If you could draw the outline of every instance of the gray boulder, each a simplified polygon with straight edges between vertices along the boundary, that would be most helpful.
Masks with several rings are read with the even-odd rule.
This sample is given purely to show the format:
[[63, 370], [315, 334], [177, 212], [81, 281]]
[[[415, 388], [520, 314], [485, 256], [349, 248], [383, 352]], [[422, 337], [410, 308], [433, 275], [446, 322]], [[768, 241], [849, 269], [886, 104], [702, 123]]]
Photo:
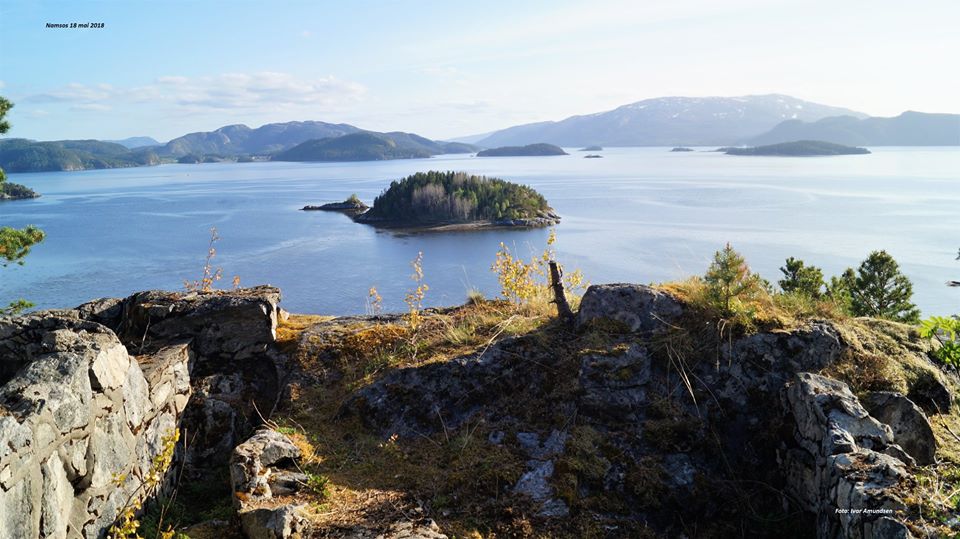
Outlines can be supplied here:
[[861, 402], [872, 416], [891, 428], [894, 440], [900, 446], [921, 465], [934, 464], [937, 445], [936, 438], [929, 422], [922, 410], [910, 400], [899, 393], [883, 391], [869, 393]]
[[[235, 448], [230, 460], [230, 474], [233, 491], [246, 494], [246, 498], [251, 501], [267, 500], [273, 497], [270, 485], [272, 471], [271, 467], [284, 461], [292, 462], [301, 456], [300, 450], [285, 435], [270, 429], [262, 428], [246, 441]], [[244, 504], [239, 497], [234, 497], [235, 505], [242, 509]]]
[[403, 521], [392, 524], [388, 530], [384, 533], [377, 535], [375, 539], [447, 539], [447, 535], [441, 533], [439, 526], [431, 518], [422, 523], [417, 523], [410, 521]]
[[240, 521], [243, 530], [248, 539], [295, 539], [303, 537], [306, 527], [306, 522], [301, 513], [303, 509], [303, 505], [293, 505], [289, 504], [273, 508], [257, 508], [240, 513]]
[[582, 327], [589, 322], [602, 319], [607, 319], [621, 322], [634, 332], [652, 331], [659, 328], [680, 316], [683, 311], [683, 306], [679, 301], [669, 294], [644, 285], [630, 284], [605, 284], [590, 286], [582, 298], [577, 319], [577, 326]]

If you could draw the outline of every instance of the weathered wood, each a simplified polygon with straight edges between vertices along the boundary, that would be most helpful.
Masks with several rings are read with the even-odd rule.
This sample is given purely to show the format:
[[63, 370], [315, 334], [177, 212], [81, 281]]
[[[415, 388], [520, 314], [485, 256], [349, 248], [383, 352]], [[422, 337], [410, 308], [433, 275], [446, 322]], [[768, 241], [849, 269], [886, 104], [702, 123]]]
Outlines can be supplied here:
[[549, 262], [551, 286], [555, 298], [551, 301], [556, 304], [558, 317], [565, 325], [572, 326], [574, 323], [574, 316], [566, 299], [564, 290], [561, 278], [562, 274], [558, 264], [554, 261]]

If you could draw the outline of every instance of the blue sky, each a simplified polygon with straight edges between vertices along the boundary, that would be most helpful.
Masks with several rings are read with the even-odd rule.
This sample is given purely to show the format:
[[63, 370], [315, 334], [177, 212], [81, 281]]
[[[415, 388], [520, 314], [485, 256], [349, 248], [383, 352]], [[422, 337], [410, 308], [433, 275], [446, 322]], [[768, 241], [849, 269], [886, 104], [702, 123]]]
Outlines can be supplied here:
[[[757, 0], [591, 1], [379, 2], [367, 1], [69, 1], [0, 0], [0, 94], [14, 101], [11, 136], [40, 139], [107, 138], [147, 135], [161, 140], [235, 123], [257, 126], [270, 122], [308, 119], [350, 123], [367, 129], [412, 131], [436, 139], [491, 131], [512, 125], [602, 111], [642, 99], [670, 95], [733, 95], [780, 93], [877, 115], [894, 115], [908, 109], [935, 112], [960, 112], [960, 2], [953, 0], [883, 1]], [[104, 29], [46, 29], [47, 23], [104, 22]]]

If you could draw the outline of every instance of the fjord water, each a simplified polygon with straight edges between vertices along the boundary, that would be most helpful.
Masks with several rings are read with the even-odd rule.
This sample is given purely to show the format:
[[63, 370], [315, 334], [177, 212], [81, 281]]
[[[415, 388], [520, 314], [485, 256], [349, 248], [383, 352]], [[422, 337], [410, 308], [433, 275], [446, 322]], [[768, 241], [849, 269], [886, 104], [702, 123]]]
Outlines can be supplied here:
[[120, 296], [148, 288], [181, 289], [185, 280], [200, 279], [211, 226], [220, 233], [214, 265], [224, 268], [224, 288], [236, 274], [244, 285], [269, 283], [283, 288], [283, 305], [290, 311], [335, 314], [364, 313], [368, 288], [376, 285], [387, 309], [402, 310], [404, 293], [411, 287], [409, 262], [422, 250], [430, 306], [461, 303], [470, 287], [496, 296], [496, 277], [488, 270], [501, 241], [527, 257], [544, 247], [547, 230], [504, 230], [410, 234], [376, 230], [335, 213], [297, 211], [303, 205], [342, 200], [353, 192], [369, 202], [392, 181], [421, 170], [461, 170], [533, 185], [564, 218], [558, 229], [558, 259], [569, 268], [581, 268], [590, 282], [659, 282], [703, 273], [715, 251], [728, 241], [745, 255], [752, 268], [775, 283], [785, 257], [794, 256], [822, 267], [828, 276], [859, 263], [872, 249], [888, 249], [915, 284], [915, 300], [927, 316], [960, 311], [960, 290], [947, 288], [944, 281], [960, 277], [960, 263], [955, 260], [960, 241], [960, 148], [872, 148], [873, 154], [813, 158], [737, 157], [706, 151], [672, 153], [665, 148], [615, 148], [602, 151], [603, 159], [583, 159], [584, 153], [569, 149], [570, 156], [481, 158], [464, 155], [412, 160], [353, 163], [271, 163], [171, 165], [143, 168], [10, 175], [10, 180], [28, 185], [44, 195], [41, 199], [0, 203], [0, 226], [38, 225], [47, 232], [47, 240], [35, 248], [24, 264], [0, 270], [0, 301], [26, 297], [42, 308], [70, 307], [97, 297]]

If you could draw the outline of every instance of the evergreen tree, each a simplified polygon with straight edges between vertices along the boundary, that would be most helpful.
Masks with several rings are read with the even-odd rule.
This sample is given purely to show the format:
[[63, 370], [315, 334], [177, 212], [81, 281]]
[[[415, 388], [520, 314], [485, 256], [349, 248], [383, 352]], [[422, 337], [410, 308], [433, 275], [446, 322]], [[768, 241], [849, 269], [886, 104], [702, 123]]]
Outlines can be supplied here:
[[711, 303], [722, 312], [724, 316], [730, 316], [743, 309], [744, 305], [751, 303], [764, 293], [764, 284], [759, 275], [752, 273], [746, 263], [744, 258], [727, 243], [724, 249], [715, 253], [714, 258], [704, 278]]
[[[0, 227], [0, 266], [5, 267], [11, 263], [23, 264], [23, 259], [29, 252], [31, 247], [44, 239], [44, 233], [39, 229], [33, 226], [27, 226], [26, 228], [20, 229], [9, 227]], [[11, 126], [5, 119], [5, 115], [13, 105], [6, 98], [0, 97], [0, 135], [5, 134]], [[6, 307], [0, 309], [0, 314], [14, 314], [33, 305], [21, 299], [11, 303]], [[0, 170], [0, 191], [3, 190], [6, 177], [1, 167]]]
[[785, 266], [780, 269], [784, 276], [778, 283], [784, 293], [796, 293], [808, 296], [812, 298], [819, 298], [822, 294], [822, 290], [825, 286], [822, 270], [814, 266], [808, 266], [801, 260], [791, 257], [786, 259]]
[[826, 286], [826, 296], [848, 313], [852, 311], [851, 302], [852, 302], [851, 293], [856, 284], [856, 274], [852, 268], [847, 268], [839, 277], [835, 276], [831, 277], [829, 282]]
[[[851, 308], [854, 315], [882, 318], [909, 323], [919, 323], [919, 309], [910, 301], [912, 297], [912, 282], [900, 272], [897, 262], [884, 250], [873, 252], [860, 264], [850, 290]], [[850, 276], [845, 272], [845, 280], [850, 286]]]

